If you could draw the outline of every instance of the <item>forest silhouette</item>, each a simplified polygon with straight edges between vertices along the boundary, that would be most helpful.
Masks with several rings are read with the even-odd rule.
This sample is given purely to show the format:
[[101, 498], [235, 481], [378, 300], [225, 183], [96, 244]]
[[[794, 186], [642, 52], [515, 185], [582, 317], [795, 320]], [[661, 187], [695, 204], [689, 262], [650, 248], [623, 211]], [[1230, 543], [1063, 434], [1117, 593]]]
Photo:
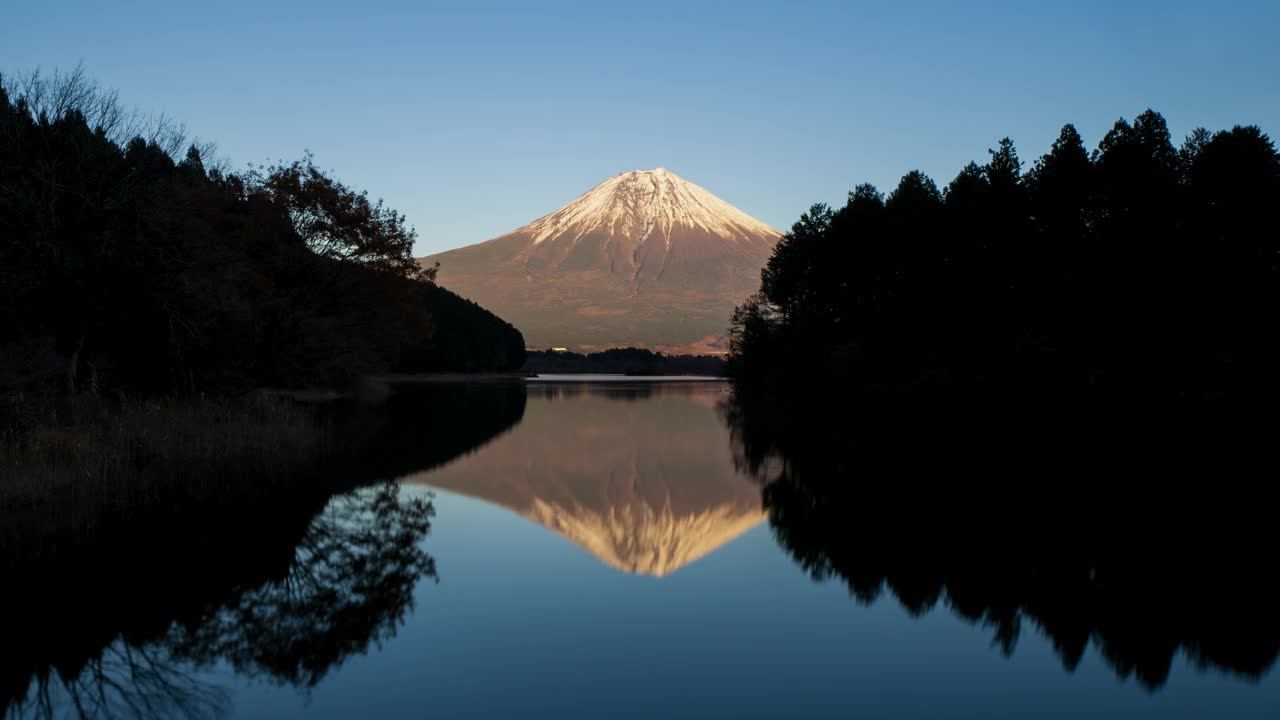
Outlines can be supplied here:
[[1163, 685], [1180, 654], [1197, 664], [1257, 678], [1275, 663], [1280, 646], [1274, 603], [1280, 589], [1268, 567], [1275, 548], [1268, 488], [1277, 470], [1274, 449], [1280, 297], [1280, 154], [1258, 126], [1194, 132], [1176, 148], [1162, 116], [1148, 109], [1130, 122], [1120, 119], [1091, 153], [1073, 126], [1066, 125], [1048, 152], [1026, 168], [1010, 139], [1001, 140], [985, 164], [970, 163], [943, 189], [920, 171], [909, 172], [889, 195], [860, 184], [838, 210], [816, 204], [790, 229], [763, 271], [760, 291], [734, 311], [729, 364], [735, 391], [724, 409], [738, 463], [762, 482], [764, 503], [776, 538], [813, 577], [841, 579], [860, 603], [891, 593], [913, 615], [941, 606], [992, 629], [994, 643], [1011, 653], [1023, 625], [1035, 626], [1050, 640], [1066, 669], [1074, 669], [1092, 643], [1115, 672], [1153, 689]]
[[240, 392], [257, 386], [335, 386], [366, 374], [393, 371], [518, 369], [524, 358], [523, 336], [507, 322], [435, 285], [435, 268], [421, 268], [411, 255], [416, 236], [401, 214], [334, 179], [309, 156], [232, 173], [213, 160], [209, 145], [192, 143], [174, 122], [126, 112], [115, 94], [96, 86], [79, 69], [69, 74], [0, 77], [0, 344], [0, 388], [64, 388], [68, 391], [179, 392]]
[[786, 383], [804, 377], [860, 388], [1082, 387], [1156, 387], [1190, 390], [1275, 387], [1280, 331], [1274, 319], [1280, 306], [1280, 235], [1274, 231], [1280, 204], [1280, 154], [1258, 126], [1238, 126], [1218, 132], [1197, 129], [1176, 149], [1163, 116], [1148, 109], [1130, 122], [1120, 119], [1091, 153], [1074, 127], [1066, 124], [1048, 152], [1026, 168], [1010, 139], [1003, 139], [985, 164], [970, 163], [942, 190], [919, 170], [907, 173], [887, 197], [871, 185], [859, 185], [840, 209], [814, 204], [784, 236], [763, 272], [760, 291], [735, 311], [731, 331], [731, 372], [745, 384]]

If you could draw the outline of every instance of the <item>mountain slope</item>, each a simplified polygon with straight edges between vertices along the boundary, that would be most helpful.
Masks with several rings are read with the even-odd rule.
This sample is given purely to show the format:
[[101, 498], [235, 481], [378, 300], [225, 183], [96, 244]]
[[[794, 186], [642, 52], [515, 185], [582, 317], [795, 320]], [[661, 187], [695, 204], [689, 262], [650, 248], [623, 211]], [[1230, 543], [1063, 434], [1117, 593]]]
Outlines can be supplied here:
[[732, 308], [759, 287], [759, 273], [781, 234], [698, 186], [663, 168], [615, 175], [555, 212], [494, 240], [423, 258], [424, 263], [440, 262], [440, 283], [500, 315], [519, 327], [531, 347], [564, 346], [582, 350], [627, 346], [690, 352], [723, 350], [723, 337]]

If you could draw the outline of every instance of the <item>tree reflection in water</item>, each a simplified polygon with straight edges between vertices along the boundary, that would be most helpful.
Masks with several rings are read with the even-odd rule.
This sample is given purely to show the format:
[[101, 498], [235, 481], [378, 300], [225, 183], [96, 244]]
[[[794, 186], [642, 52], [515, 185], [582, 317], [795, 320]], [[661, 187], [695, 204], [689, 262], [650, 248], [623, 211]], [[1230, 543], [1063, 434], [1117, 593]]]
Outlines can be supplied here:
[[1257, 679], [1273, 665], [1280, 651], [1280, 593], [1273, 569], [1272, 514], [1250, 482], [1231, 480], [1246, 465], [1275, 469], [1263, 427], [1252, 412], [1211, 415], [1182, 401], [1035, 398], [973, 406], [950, 399], [939, 407], [918, 405], [919, 399], [865, 396], [840, 403], [831, 395], [806, 403], [793, 398], [788, 405], [738, 392], [723, 408], [737, 464], [761, 481], [763, 501], [776, 539], [815, 580], [840, 579], [859, 604], [871, 604], [887, 592], [914, 616], [941, 605], [963, 619], [991, 628], [994, 645], [1011, 655], [1026, 624], [1047, 636], [1067, 672], [1075, 669], [1092, 643], [1118, 677], [1133, 677], [1150, 691], [1162, 687], [1180, 653], [1195, 665]]
[[195, 627], [175, 627], [167, 641], [176, 657], [207, 665], [222, 659], [243, 675], [268, 678], [283, 684], [312, 687], [351, 655], [364, 653], [370, 645], [390, 639], [412, 607], [414, 586], [425, 577], [436, 579], [435, 562], [419, 545], [428, 532], [433, 507], [426, 499], [401, 497], [398, 484], [385, 483], [335, 497], [308, 529], [296, 551], [296, 558], [285, 576], [242, 594], [235, 605], [218, 608]]
[[76, 675], [41, 674], [28, 697], [10, 706], [5, 717], [53, 718], [57, 717], [102, 718], [125, 716], [140, 718], [188, 718], [221, 717], [230, 709], [227, 691], [202, 679], [194, 669], [177, 663], [161, 642], [136, 647], [122, 640], [105, 648], [100, 655], [89, 660]]
[[229, 711], [228, 694], [203, 674], [223, 662], [243, 676], [309, 689], [348, 658], [391, 638], [412, 608], [414, 587], [424, 578], [436, 578], [434, 559], [421, 548], [434, 511], [429, 499], [403, 496], [398, 485], [387, 482], [334, 497], [305, 530], [285, 571], [260, 583], [234, 592], [229, 599], [184, 622], [177, 622], [158, 637], [136, 637], [128, 631], [80, 666], [51, 666], [38, 674], [26, 697], [8, 707], [12, 717], [216, 717]]
[[309, 690], [347, 659], [391, 638], [412, 609], [414, 585], [437, 574], [433, 560], [422, 548], [434, 511], [429, 499], [383, 480], [439, 465], [481, 446], [520, 423], [527, 399], [522, 382], [400, 386], [384, 404], [335, 407], [338, 425], [352, 450], [313, 481], [281, 489], [267, 483], [261, 491], [229, 495], [214, 505], [167, 506], [160, 512], [133, 512], [106, 519], [94, 532], [53, 546], [0, 547], [0, 586], [21, 590], [0, 595], [0, 717], [207, 717], [229, 711], [229, 694], [211, 683], [210, 670], [226, 667], [251, 678]]

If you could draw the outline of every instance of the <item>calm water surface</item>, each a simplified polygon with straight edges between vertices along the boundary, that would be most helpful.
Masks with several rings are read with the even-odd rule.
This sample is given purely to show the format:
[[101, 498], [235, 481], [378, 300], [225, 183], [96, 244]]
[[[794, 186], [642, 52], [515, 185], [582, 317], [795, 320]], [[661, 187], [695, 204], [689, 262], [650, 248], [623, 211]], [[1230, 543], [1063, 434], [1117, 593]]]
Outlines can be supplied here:
[[[502, 393], [506, 419], [457, 444], [457, 457], [432, 459], [386, 483], [334, 498], [289, 545], [295, 559], [284, 572], [270, 572], [175, 618], [170, 630], [105, 632], [99, 646], [32, 681], [23, 701], [10, 701], [13, 716], [74, 716], [77, 700], [89, 715], [224, 716], [243, 718], [450, 717], [763, 717], [1277, 717], [1280, 692], [1266, 648], [1234, 658], [1234, 647], [1204, 652], [1173, 644], [1154, 631], [1117, 644], [1088, 625], [1080, 652], [1058, 649], [1040, 619], [1014, 601], [1001, 616], [995, 601], [966, 614], [960, 590], [917, 601], [892, 570], [858, 579], [804, 561], [826, 548], [805, 546], [776, 505], [766, 511], [761, 472], [747, 473], [726, 420], [727, 387], [717, 382], [543, 382], [510, 389], [478, 389], [453, 399], [491, 414], [485, 394]], [[418, 425], [403, 422], [424, 443], [455, 428]], [[439, 410], [424, 398], [403, 408], [411, 418]], [[1055, 607], [1051, 626], [1067, 625]], [[429, 519], [415, 501], [431, 502]]]

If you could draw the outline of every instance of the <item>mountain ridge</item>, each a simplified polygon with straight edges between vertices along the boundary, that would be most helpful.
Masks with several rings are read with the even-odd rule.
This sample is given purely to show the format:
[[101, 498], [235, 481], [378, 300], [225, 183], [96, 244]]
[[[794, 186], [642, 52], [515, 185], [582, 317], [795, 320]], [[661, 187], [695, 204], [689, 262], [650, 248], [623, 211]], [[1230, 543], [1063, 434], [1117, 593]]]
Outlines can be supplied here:
[[568, 347], [585, 350], [632, 346], [672, 352], [722, 353], [730, 312], [758, 286], [760, 271], [782, 234], [708, 191], [664, 168], [620, 173], [610, 177], [557, 210], [492, 240], [422, 258], [424, 264], [440, 263], [440, 283], [503, 316], [522, 330], [530, 347]]

